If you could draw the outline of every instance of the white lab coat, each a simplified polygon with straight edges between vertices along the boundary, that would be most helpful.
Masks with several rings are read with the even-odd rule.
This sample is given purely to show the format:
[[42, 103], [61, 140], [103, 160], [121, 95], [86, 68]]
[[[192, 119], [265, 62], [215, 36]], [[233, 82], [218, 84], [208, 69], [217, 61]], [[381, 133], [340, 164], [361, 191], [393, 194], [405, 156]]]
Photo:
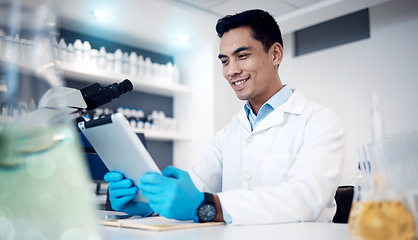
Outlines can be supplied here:
[[272, 112], [251, 131], [250, 125], [244, 109], [227, 125], [215, 135], [210, 144], [201, 163], [190, 169], [189, 173], [197, 188], [201, 191], [217, 193], [223, 209], [232, 217], [232, 224], [261, 224], [306, 221], [331, 221], [335, 213], [336, 208], [334, 196], [342, 174], [344, 150], [344, 133], [341, 123], [334, 113], [320, 105], [307, 100], [298, 89], [296, 90], [286, 102]]

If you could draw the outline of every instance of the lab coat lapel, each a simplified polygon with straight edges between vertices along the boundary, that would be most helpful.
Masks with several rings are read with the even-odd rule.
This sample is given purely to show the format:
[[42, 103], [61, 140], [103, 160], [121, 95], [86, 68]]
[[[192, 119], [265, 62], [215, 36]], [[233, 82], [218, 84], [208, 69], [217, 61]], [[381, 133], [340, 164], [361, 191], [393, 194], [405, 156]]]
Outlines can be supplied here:
[[298, 90], [295, 90], [293, 94], [290, 97], [287, 102], [281, 105], [272, 112], [264, 119], [262, 121], [259, 125], [254, 128], [253, 133], [259, 132], [280, 124], [284, 121], [284, 114], [286, 113], [297, 114], [301, 114], [307, 101], [303, 94]]
[[244, 107], [243, 107], [239, 113], [235, 116], [233, 118], [243, 129], [245, 131], [248, 133], [252, 132], [251, 131], [251, 126], [245, 112]]

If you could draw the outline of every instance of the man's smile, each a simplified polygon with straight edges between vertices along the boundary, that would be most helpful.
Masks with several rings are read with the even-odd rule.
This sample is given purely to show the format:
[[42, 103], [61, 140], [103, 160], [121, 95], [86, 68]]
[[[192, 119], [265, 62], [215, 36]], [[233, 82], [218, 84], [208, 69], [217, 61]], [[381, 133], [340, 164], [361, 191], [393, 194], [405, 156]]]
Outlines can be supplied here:
[[231, 84], [238, 87], [242, 86], [244, 83], [248, 81], [250, 77], [248, 77], [244, 79], [231, 80]]

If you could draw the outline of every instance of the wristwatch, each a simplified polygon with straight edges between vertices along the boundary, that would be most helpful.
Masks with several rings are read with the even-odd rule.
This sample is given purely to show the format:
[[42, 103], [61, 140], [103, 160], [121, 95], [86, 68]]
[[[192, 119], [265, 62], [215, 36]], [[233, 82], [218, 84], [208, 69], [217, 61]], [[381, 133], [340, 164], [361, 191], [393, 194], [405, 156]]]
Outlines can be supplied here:
[[199, 207], [197, 211], [198, 218], [201, 223], [205, 222], [209, 222], [213, 221], [217, 214], [216, 207], [213, 194], [208, 193], [204, 193], [204, 200], [202, 204]]

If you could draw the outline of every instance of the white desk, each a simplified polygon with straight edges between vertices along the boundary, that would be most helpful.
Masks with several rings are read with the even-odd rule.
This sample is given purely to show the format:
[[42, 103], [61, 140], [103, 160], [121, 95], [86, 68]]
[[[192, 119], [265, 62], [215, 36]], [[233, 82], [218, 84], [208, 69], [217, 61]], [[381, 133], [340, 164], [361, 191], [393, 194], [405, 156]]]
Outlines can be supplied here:
[[336, 240], [349, 240], [348, 224], [316, 223], [289, 223], [287, 224], [257, 225], [247, 226], [232, 226], [228, 225], [178, 230], [164, 231], [159, 232], [155, 231], [133, 229], [112, 227], [100, 226], [100, 230], [103, 235], [103, 240], [131, 240], [142, 239], [165, 240], [187, 240], [191, 239], [206, 240], [233, 240], [237, 239], [242, 240], [248, 239], [261, 240], [275, 239], [276, 240]]

